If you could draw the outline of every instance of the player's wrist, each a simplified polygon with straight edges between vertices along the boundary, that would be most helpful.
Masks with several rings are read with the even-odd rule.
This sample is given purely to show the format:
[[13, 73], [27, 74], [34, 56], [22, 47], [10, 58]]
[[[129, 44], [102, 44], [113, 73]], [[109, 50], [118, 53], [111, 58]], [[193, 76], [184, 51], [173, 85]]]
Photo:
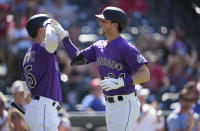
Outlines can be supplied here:
[[69, 32], [65, 30], [63, 34], [64, 35], [60, 37], [62, 37], [61, 40], [66, 39], [64, 38], [69, 38]]

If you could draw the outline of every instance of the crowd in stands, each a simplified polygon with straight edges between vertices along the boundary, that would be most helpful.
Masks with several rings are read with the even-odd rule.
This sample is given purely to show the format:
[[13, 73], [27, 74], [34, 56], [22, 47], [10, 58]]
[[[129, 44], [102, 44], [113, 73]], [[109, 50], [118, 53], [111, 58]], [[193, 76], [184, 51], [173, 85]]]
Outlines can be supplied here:
[[[104, 39], [98, 35], [98, 25], [95, 19], [94, 15], [100, 13], [104, 7], [112, 5], [123, 9], [129, 14], [129, 22], [127, 28], [121, 35], [139, 49], [148, 61], [147, 65], [150, 71], [151, 78], [149, 82], [143, 84], [141, 90], [138, 89], [138, 96], [141, 101], [142, 105], [141, 115], [135, 128], [139, 128], [153, 115], [154, 120], [147, 123], [151, 126], [154, 121], [154, 125], [151, 130], [161, 131], [168, 127], [170, 131], [173, 131], [172, 126], [166, 125], [160, 112], [166, 110], [171, 110], [182, 107], [178, 106], [177, 102], [189, 104], [188, 106], [192, 106], [197, 105], [193, 108], [193, 112], [200, 113], [200, 100], [198, 90], [200, 93], [200, 68], [199, 64], [200, 36], [200, 17], [197, 6], [189, 0], [0, 0], [0, 87], [1, 95], [13, 95], [15, 102], [25, 110], [25, 104], [22, 97], [23, 89], [13, 87], [20, 87], [21, 72], [23, 59], [27, 49], [31, 47], [31, 41], [26, 31], [25, 26], [27, 19], [31, 16], [37, 13], [45, 13], [60, 22], [63, 27], [69, 31], [70, 37], [73, 43], [80, 49], [87, 47], [99, 39]], [[99, 101], [99, 110], [103, 110], [101, 101], [102, 93], [97, 85], [99, 76], [96, 63], [83, 66], [70, 67], [70, 60], [60, 44], [57, 54], [61, 76], [63, 95], [63, 108], [69, 111], [95, 111], [96, 105], [91, 104]], [[27, 130], [23, 122], [23, 116], [16, 109], [7, 109], [4, 98], [1, 98], [0, 109], [0, 127], [2, 130], [7, 127], [16, 129]], [[186, 100], [184, 96], [181, 99], [179, 94], [184, 95], [183, 88], [192, 81], [195, 82], [191, 100]], [[63, 127], [70, 127], [70, 123], [66, 117], [61, 114], [62, 122]], [[166, 120], [170, 124], [172, 120], [175, 112]], [[4, 121], [9, 117], [8, 126], [4, 127]], [[90, 83], [94, 78], [96, 78], [96, 82]], [[187, 116], [182, 115], [186, 120]], [[146, 109], [150, 112], [145, 112]], [[14, 120], [19, 118], [19, 121]]]

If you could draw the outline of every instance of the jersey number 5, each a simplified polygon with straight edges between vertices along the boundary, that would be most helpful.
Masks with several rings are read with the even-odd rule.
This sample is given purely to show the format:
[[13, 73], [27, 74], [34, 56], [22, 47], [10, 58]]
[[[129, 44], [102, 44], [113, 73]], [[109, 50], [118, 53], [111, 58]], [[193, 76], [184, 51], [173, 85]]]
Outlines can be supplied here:
[[28, 66], [26, 66], [25, 69], [25, 75], [26, 81], [29, 87], [34, 88], [36, 84], [36, 81], [33, 74], [30, 73], [30, 70], [32, 70], [32, 66], [30, 65]]

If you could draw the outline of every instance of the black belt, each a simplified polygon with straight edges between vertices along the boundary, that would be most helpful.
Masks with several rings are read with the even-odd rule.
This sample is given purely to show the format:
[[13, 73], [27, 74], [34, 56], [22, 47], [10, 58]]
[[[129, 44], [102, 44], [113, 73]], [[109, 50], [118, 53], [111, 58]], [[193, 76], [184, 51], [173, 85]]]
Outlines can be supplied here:
[[[107, 97], [109, 96], [104, 96], [106, 101], [110, 103], [111, 103], [115, 102], [114, 97], [111, 96]], [[123, 96], [117, 96], [117, 98], [119, 101], [123, 101]]]
[[[35, 100], [40, 100], [40, 96], [33, 96], [32, 98]], [[56, 106], [57, 111], [60, 111], [61, 110], [61, 106], [59, 105]], [[52, 102], [52, 106], [55, 106], [56, 104], [56, 102]]]
[[[104, 96], [106, 101], [110, 103], [114, 103], [115, 102], [114, 97], [110, 96]], [[120, 96], [117, 96], [118, 101], [123, 101], [124, 99], [122, 95], [118, 95]], [[136, 97], [136, 92], [135, 95]]]

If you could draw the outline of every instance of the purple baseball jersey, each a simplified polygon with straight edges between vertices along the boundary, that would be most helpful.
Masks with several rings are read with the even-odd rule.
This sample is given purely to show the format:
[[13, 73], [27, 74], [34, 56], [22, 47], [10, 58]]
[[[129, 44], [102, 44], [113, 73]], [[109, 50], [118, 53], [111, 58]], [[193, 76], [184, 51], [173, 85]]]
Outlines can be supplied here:
[[[142, 65], [147, 63], [147, 61], [138, 51], [134, 46], [127, 41], [121, 37], [118, 38], [113, 40], [109, 43], [108, 44], [106, 40], [102, 40], [98, 41], [80, 52], [84, 57], [87, 61], [89, 63], [97, 61], [99, 73], [102, 80], [106, 77], [111, 77], [116, 79], [120, 77], [124, 79], [131, 79], [132, 76]], [[124, 87], [122, 87], [118, 89], [108, 91], [104, 91], [104, 94], [109, 96], [131, 94], [129, 93], [135, 92], [135, 87], [131, 81], [131, 84]], [[70, 59], [74, 59], [74, 57], [77, 51], [76, 50], [71, 44], [72, 44], [69, 39], [64, 39], [63, 43], [70, 57]]]
[[31, 46], [33, 47], [29, 49], [26, 54], [23, 63], [23, 69], [22, 80], [25, 80], [28, 86], [32, 96], [38, 95], [39, 96], [43, 96], [59, 102], [60, 104], [62, 100], [62, 95], [60, 83], [60, 74], [57, 59], [55, 53], [52, 54], [47, 51], [44, 46], [44, 43], [40, 44], [39, 44], [36, 43]]

